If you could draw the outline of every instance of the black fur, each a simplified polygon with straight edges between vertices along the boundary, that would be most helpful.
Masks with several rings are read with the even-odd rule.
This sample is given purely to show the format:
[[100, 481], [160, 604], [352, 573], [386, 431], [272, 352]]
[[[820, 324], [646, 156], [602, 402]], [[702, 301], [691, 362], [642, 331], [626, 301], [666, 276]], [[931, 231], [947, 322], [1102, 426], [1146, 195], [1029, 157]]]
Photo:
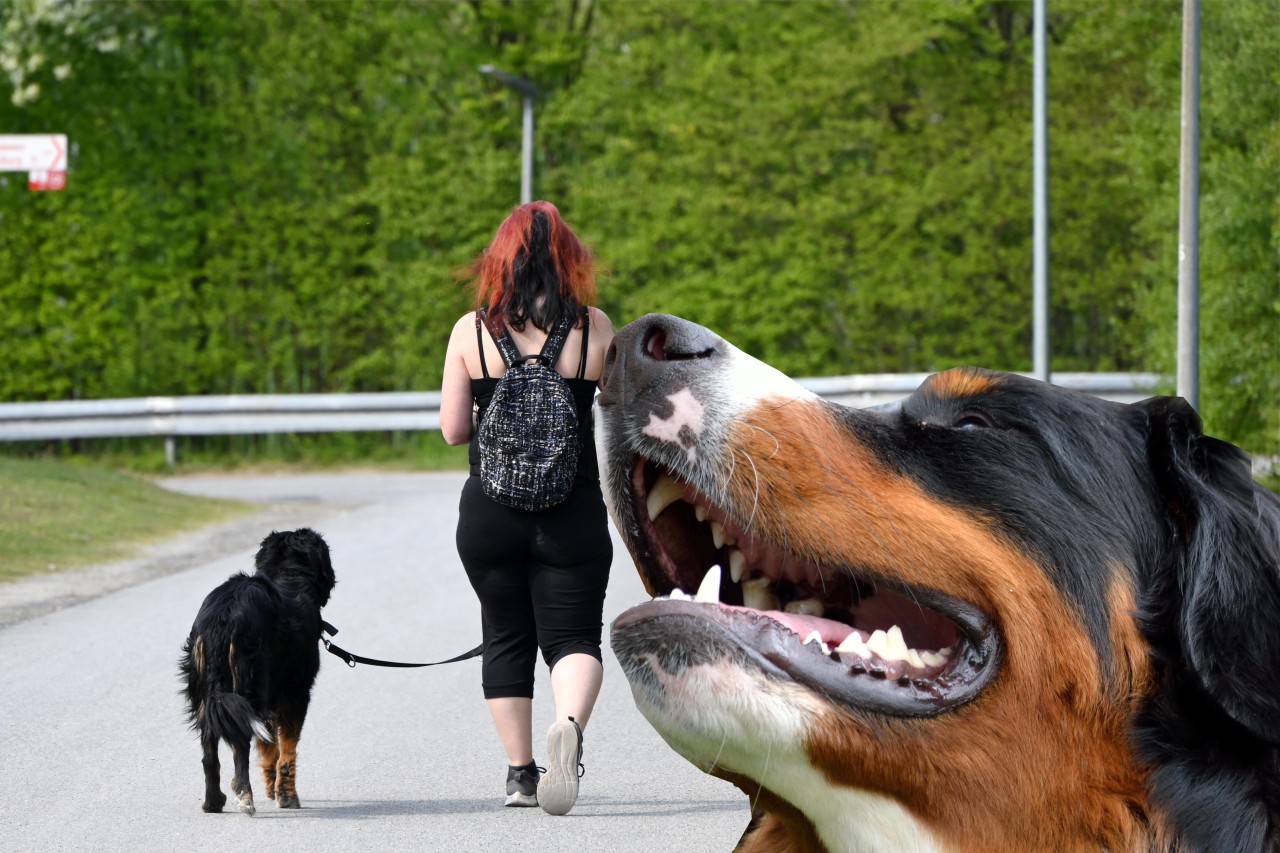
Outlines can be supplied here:
[[236, 574], [206, 596], [184, 645], [180, 664], [191, 726], [201, 734], [205, 782], [204, 812], [220, 812], [227, 799], [219, 790], [218, 741], [225, 740], [232, 749], [235, 769], [231, 787], [241, 812], [251, 815], [255, 812], [248, 768], [250, 740], [256, 737], [269, 799], [277, 799], [281, 808], [297, 808], [295, 749], [305, 718], [318, 668], [322, 625], [320, 613], [336, 584], [328, 548], [320, 533], [304, 528], [296, 531], [273, 532], [264, 539], [255, 559], [256, 574]]
[[1280, 500], [1252, 481], [1246, 456], [1234, 446], [1202, 434], [1199, 416], [1182, 399], [1159, 397], [1146, 403], [1149, 460], [1171, 519], [1162, 538], [1171, 545], [1147, 584], [1142, 621], [1163, 678], [1136, 729], [1139, 756], [1154, 768], [1149, 785], [1153, 808], [1164, 812], [1185, 850], [1280, 850]]

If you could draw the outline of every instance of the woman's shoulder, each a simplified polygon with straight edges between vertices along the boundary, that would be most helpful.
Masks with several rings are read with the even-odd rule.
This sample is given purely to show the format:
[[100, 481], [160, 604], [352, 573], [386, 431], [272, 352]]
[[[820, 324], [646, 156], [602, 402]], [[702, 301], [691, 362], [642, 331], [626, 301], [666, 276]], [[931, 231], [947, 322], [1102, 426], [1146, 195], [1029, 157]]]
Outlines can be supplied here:
[[600, 309], [594, 306], [589, 306], [590, 319], [593, 330], [598, 329], [613, 332], [613, 327], [612, 322], [606, 313]]
[[477, 312], [473, 310], [468, 312], [460, 317], [455, 323], [453, 329], [455, 333], [468, 330], [474, 331], [477, 320]]

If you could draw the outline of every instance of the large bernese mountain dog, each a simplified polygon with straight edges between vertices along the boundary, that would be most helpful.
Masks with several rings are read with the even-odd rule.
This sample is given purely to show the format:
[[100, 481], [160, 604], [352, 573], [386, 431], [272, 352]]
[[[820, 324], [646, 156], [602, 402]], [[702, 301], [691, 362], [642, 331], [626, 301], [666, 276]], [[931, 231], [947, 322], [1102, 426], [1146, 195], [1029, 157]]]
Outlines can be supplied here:
[[678, 754], [748, 794], [754, 815], [739, 848], [744, 851], [1272, 851], [1280, 849], [1280, 500], [1251, 480], [1248, 459], [1238, 448], [1204, 435], [1197, 414], [1181, 399], [1161, 397], [1126, 406], [1011, 374], [967, 368], [940, 372], [899, 403], [859, 411], [824, 401], [701, 326], [670, 316], [648, 315], [618, 332], [603, 383], [598, 430], [610, 509], [653, 600], [622, 613], [612, 625], [612, 643], [643, 714]]
[[251, 816], [256, 813], [249, 771], [250, 740], [256, 740], [268, 799], [276, 800], [280, 808], [300, 808], [296, 787], [296, 750], [318, 669], [322, 626], [321, 611], [336, 584], [328, 547], [319, 532], [305, 528], [294, 531], [272, 532], [262, 542], [255, 559], [256, 573], [234, 575], [204, 598], [182, 652], [180, 666], [191, 724], [201, 737], [205, 783], [204, 812], [221, 812], [227, 797], [220, 790], [219, 740], [227, 741], [235, 763], [231, 789], [240, 812]]

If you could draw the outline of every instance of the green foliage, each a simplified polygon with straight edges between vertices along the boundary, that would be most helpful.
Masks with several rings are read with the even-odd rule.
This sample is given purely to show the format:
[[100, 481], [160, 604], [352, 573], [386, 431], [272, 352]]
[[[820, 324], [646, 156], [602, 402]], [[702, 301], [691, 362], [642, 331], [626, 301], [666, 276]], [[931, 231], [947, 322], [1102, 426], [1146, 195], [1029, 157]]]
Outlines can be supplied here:
[[[650, 310], [686, 315], [793, 375], [934, 370], [965, 362], [1012, 370], [1030, 368], [1031, 183], [1030, 6], [1010, 1], [522, 0], [178, 3], [0, 0], [0, 132], [67, 132], [74, 146], [67, 192], [28, 193], [21, 175], [0, 175], [0, 400], [176, 394], [437, 389], [448, 330], [472, 299], [455, 278], [518, 198], [520, 145], [519, 96], [476, 71], [489, 62], [539, 84], [536, 195], [554, 200], [606, 265], [600, 304], [620, 324]], [[1055, 370], [1174, 370], [1181, 5], [1177, 0], [1062, 0], [1050, 4], [1052, 339]], [[1280, 7], [1267, 0], [1204, 4], [1202, 274], [1204, 307], [1202, 405], [1209, 429], [1257, 452], [1280, 451]]]

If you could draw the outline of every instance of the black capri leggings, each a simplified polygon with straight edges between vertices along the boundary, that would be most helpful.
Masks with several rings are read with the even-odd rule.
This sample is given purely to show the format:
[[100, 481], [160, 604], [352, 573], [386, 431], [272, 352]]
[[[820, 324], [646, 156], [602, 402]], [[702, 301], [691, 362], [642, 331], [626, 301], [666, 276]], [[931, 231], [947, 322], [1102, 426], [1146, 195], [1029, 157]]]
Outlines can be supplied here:
[[601, 660], [602, 613], [613, 549], [599, 485], [579, 484], [564, 503], [537, 513], [508, 508], [486, 497], [478, 476], [470, 476], [462, 489], [456, 538], [458, 553], [481, 604], [483, 641], [482, 684], [485, 698], [532, 697], [537, 649], [550, 669], [565, 655], [583, 652]]

